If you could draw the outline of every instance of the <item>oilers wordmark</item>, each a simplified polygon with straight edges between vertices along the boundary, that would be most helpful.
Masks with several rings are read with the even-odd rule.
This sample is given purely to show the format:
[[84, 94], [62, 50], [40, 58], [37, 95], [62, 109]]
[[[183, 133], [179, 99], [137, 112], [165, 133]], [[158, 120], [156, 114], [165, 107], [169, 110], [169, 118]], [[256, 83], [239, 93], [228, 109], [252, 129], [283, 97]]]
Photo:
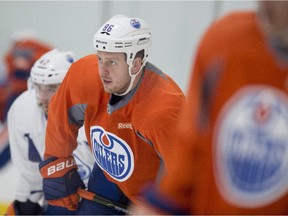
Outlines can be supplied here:
[[115, 153], [106, 148], [105, 148], [94, 140], [93, 146], [95, 146], [95, 152], [98, 163], [102, 164], [103, 168], [107, 171], [113, 175], [118, 176], [124, 171], [124, 167], [125, 155]]
[[93, 155], [95, 160], [99, 167], [103, 170], [114, 179], [120, 182], [127, 180], [132, 174], [134, 169], [134, 156], [132, 151], [130, 147], [124, 140], [112, 133], [105, 131], [102, 127], [98, 126], [94, 126], [90, 128], [92, 148]]
[[271, 203], [278, 199], [286, 193], [288, 189], [288, 140], [288, 99], [285, 93], [269, 86], [264, 86], [247, 86], [235, 93], [231, 99], [225, 105], [220, 114], [218, 119], [214, 136], [217, 165], [217, 179], [219, 190], [225, 198], [236, 205], [243, 207], [260, 207]]

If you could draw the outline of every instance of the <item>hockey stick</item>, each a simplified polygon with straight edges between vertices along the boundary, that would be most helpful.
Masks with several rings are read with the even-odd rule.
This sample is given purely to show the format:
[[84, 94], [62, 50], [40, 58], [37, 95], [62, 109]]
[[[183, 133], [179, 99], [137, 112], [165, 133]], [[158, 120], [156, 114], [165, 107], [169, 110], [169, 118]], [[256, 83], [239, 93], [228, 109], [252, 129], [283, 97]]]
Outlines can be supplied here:
[[99, 203], [106, 206], [114, 209], [118, 211], [122, 212], [126, 214], [131, 214], [131, 212], [127, 210], [125, 206], [118, 203], [112, 201], [96, 194], [92, 192], [80, 188], [79, 187], [77, 192], [82, 198]]

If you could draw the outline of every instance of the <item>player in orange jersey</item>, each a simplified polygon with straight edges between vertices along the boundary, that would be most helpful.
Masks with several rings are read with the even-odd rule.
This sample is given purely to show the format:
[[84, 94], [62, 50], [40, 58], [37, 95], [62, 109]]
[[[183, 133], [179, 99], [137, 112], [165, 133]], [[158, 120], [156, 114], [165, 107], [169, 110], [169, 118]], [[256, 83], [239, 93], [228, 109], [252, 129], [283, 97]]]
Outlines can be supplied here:
[[[94, 46], [96, 50], [96, 54], [86, 56], [72, 64], [62, 84], [52, 100], [49, 108], [45, 155], [46, 160], [40, 164], [40, 170], [43, 177], [43, 187], [46, 198], [50, 204], [63, 206], [71, 210], [76, 210], [79, 202], [78, 188], [83, 186], [80, 179], [71, 153], [76, 147], [76, 139], [78, 128], [84, 123], [86, 135], [96, 162], [88, 184], [88, 190], [119, 204], [127, 205], [129, 201], [137, 202], [137, 196], [144, 185], [149, 182], [154, 182], [165, 173], [165, 166], [169, 166], [170, 156], [176, 147], [170, 143], [170, 138], [173, 134], [185, 100], [184, 94], [172, 79], [151, 63], [147, 62], [151, 38], [150, 30], [144, 21], [138, 18], [132, 18], [122, 15], [116, 15], [106, 22], [97, 32], [94, 37]], [[82, 199], [76, 214], [122, 214], [103, 205], [86, 199]]]
[[142, 193], [145, 201], [142, 206], [134, 206], [130, 208], [136, 214], [178, 213], [185, 209], [187, 214], [245, 215], [282, 214], [288, 214], [287, 204], [288, 200], [288, 106], [288, 1], [259, 1], [259, 12], [234, 12], [213, 23], [204, 36], [200, 44], [190, 85], [188, 91], [187, 105], [184, 111], [179, 126], [178, 144], [184, 146], [176, 152], [174, 160], [176, 165], [160, 186], [151, 186]]
[[27, 80], [30, 74], [30, 70], [33, 65], [40, 56], [52, 49], [50, 45], [36, 38], [33, 34], [25, 32], [19, 32], [18, 35], [13, 36], [13, 38], [11, 46], [3, 58], [3, 62], [5, 70], [5, 79], [1, 79], [0, 86], [0, 123], [1, 127], [0, 132], [1, 139], [0, 146], [0, 169], [4, 167], [10, 159], [10, 151], [8, 137], [6, 119], [8, 110], [15, 99], [19, 95], [24, 91], [27, 90]]
[[27, 90], [27, 80], [30, 74], [30, 70], [33, 65], [39, 57], [53, 48], [50, 45], [41, 41], [32, 35], [27, 35], [23, 34], [14, 39], [12, 44], [10, 48], [7, 52], [4, 57], [7, 71], [7, 78], [6, 85], [2, 84], [0, 89], [1, 93], [0, 102], [1, 107], [0, 114], [0, 119], [2, 122], [5, 120], [7, 112], [14, 99], [24, 91]]

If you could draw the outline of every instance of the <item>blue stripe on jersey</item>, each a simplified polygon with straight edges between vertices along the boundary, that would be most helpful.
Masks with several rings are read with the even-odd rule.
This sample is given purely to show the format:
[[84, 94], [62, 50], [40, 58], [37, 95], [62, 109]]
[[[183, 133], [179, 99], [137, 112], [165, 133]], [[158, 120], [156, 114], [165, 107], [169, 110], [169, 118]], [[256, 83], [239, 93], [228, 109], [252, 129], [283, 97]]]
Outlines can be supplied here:
[[36, 149], [35, 145], [33, 141], [30, 137], [28, 133], [23, 135], [28, 139], [28, 157], [30, 161], [35, 162], [42, 162], [42, 160], [37, 149]]

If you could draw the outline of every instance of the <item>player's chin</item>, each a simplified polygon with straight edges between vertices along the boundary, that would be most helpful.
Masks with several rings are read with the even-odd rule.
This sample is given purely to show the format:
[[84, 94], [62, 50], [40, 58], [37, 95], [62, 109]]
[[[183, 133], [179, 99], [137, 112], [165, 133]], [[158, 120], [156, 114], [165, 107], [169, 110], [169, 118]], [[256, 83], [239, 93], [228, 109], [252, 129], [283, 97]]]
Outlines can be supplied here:
[[105, 92], [110, 93], [110, 94], [114, 93], [113, 89], [108, 85], [103, 85]]

